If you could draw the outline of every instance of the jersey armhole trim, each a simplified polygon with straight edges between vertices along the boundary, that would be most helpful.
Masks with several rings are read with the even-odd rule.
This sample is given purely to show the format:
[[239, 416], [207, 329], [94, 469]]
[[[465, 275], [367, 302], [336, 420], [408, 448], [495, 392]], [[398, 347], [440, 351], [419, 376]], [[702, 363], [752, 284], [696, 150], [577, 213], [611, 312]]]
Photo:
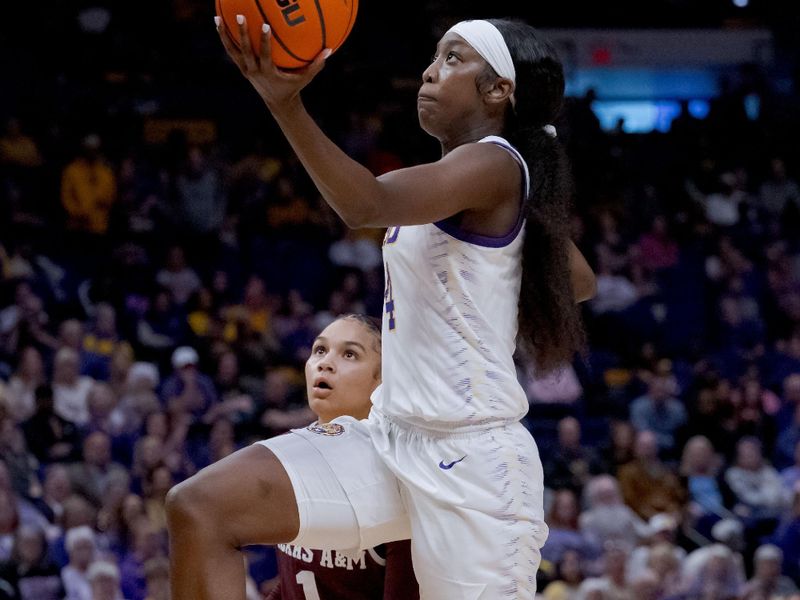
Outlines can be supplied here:
[[510, 232], [500, 237], [482, 235], [467, 231], [460, 227], [456, 222], [457, 215], [433, 223], [437, 228], [458, 240], [474, 245], [491, 248], [501, 248], [510, 245], [519, 234], [524, 224], [523, 206], [530, 190], [530, 184], [528, 168], [518, 151], [505, 140], [497, 136], [489, 136], [482, 139], [479, 143], [490, 143], [505, 149], [519, 165], [522, 177], [521, 186], [521, 200], [519, 206], [517, 221]]

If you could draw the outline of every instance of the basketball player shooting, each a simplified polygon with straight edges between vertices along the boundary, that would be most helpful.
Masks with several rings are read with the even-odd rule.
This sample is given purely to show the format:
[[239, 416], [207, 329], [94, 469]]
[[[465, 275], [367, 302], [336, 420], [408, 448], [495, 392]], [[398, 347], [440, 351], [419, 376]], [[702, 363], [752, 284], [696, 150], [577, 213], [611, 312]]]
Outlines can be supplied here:
[[[570, 362], [583, 339], [577, 302], [593, 295], [594, 275], [569, 238], [567, 222], [570, 183], [564, 155], [553, 124], [564, 100], [563, 68], [551, 46], [528, 24], [509, 20], [464, 21], [453, 26], [438, 42], [433, 62], [423, 71], [416, 109], [421, 127], [441, 143], [441, 159], [376, 177], [344, 153], [319, 128], [304, 107], [299, 93], [325, 65], [325, 50], [304, 70], [289, 73], [276, 68], [270, 57], [269, 28], [264, 29], [258, 54], [251, 49], [242, 17], [237, 47], [224, 27], [218, 28], [225, 49], [264, 101], [326, 201], [350, 227], [387, 227], [384, 250], [386, 288], [383, 321], [382, 384], [372, 394], [373, 407], [367, 419], [336, 418], [336, 432], [301, 430], [291, 451], [269, 440], [243, 449], [173, 488], [167, 500], [174, 599], [244, 598], [244, 576], [239, 547], [255, 543], [289, 543], [311, 548], [362, 549], [410, 536], [414, 568], [423, 600], [533, 599], [541, 548], [548, 534], [543, 517], [543, 476], [536, 443], [520, 422], [529, 405], [515, 374], [514, 354], [518, 343], [542, 375]], [[326, 450], [334, 445], [347, 462], [330, 460]]]

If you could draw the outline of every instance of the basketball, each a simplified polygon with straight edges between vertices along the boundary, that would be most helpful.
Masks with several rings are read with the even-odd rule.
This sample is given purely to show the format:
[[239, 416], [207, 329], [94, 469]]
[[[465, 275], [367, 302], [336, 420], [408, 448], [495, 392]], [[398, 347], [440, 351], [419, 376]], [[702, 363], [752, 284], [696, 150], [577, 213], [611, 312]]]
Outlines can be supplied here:
[[354, 23], [358, 8], [358, 0], [216, 0], [216, 12], [234, 41], [239, 44], [239, 26], [235, 17], [240, 14], [245, 16], [251, 43], [255, 51], [259, 52], [263, 22], [271, 26], [271, 55], [275, 64], [282, 69], [296, 69], [309, 65], [325, 47], [335, 51], [348, 36]]

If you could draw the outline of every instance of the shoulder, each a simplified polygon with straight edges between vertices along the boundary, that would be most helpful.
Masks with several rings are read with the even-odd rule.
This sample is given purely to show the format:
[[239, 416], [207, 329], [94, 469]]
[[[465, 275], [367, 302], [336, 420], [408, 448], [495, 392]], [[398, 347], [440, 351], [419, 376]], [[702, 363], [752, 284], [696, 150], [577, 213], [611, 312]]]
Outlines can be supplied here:
[[460, 145], [445, 155], [439, 162], [448, 165], [458, 164], [471, 172], [473, 177], [484, 177], [487, 173], [496, 178], [519, 177], [519, 163], [516, 157], [516, 151], [512, 151], [511, 146], [489, 141], [477, 141]]

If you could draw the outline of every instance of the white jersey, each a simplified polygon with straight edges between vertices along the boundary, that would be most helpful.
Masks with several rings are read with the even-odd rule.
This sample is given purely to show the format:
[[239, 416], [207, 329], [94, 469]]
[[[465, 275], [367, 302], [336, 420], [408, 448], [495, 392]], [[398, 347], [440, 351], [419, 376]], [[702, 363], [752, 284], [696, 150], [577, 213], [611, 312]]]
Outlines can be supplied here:
[[[514, 229], [504, 237], [486, 237], [464, 232], [450, 219], [431, 224], [389, 228], [383, 243], [386, 285], [383, 321], [382, 384], [373, 395], [373, 405], [388, 417], [426, 428], [447, 430], [457, 427], [477, 427], [519, 420], [528, 410], [527, 398], [517, 378], [513, 357], [516, 342], [518, 305], [522, 274], [521, 259], [524, 232], [522, 211]], [[519, 163], [523, 174], [522, 196], [527, 196], [530, 186], [528, 169], [520, 154], [504, 138], [489, 136], [479, 142], [498, 144], [508, 150]]]

